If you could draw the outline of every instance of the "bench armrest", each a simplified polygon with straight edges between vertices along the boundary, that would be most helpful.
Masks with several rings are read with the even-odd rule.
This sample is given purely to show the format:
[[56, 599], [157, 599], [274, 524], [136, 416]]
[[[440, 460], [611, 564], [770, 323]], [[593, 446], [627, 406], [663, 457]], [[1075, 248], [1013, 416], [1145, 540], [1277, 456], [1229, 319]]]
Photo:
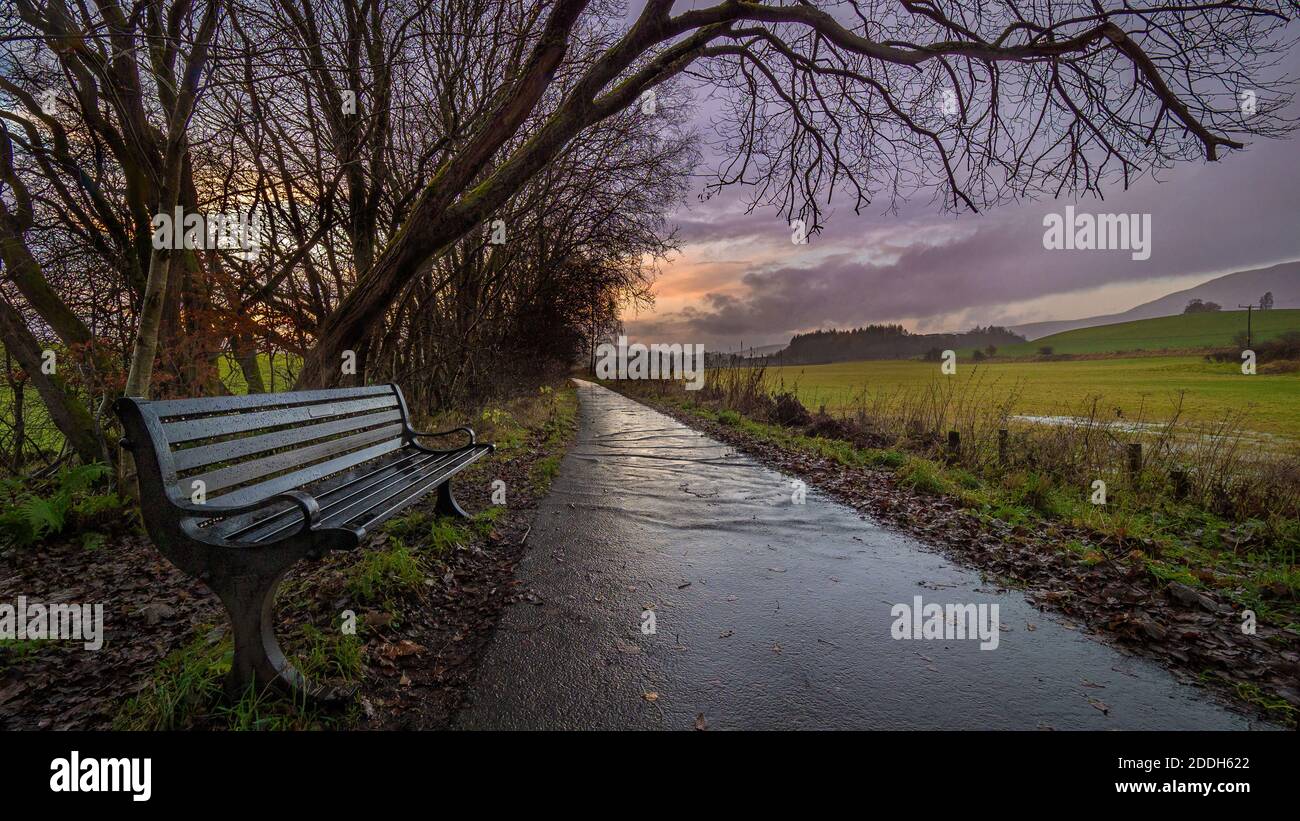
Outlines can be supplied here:
[[474, 431], [468, 427], [459, 427], [444, 431], [436, 432], [421, 432], [411, 429], [410, 434], [414, 437], [437, 437], [459, 432], [463, 432], [469, 435], [469, 441], [468, 446], [476, 445], [476, 436]]
[[316, 499], [308, 493], [298, 490], [289, 490], [249, 504], [237, 506], [223, 506], [219, 504], [195, 504], [188, 501], [181, 501], [170, 499], [171, 504], [181, 511], [199, 516], [211, 517], [230, 516], [257, 511], [276, 503], [286, 501], [294, 503], [302, 511], [304, 518], [302, 526], [292, 535], [296, 535], [309, 531], [320, 523], [320, 507]]

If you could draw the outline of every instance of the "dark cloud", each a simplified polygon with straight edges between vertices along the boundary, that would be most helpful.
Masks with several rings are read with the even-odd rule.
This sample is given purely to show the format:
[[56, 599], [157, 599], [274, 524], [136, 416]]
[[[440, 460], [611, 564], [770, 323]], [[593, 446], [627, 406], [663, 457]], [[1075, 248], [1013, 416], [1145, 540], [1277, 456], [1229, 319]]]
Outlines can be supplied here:
[[780, 223], [769, 213], [761, 215], [738, 213], [729, 213], [721, 208], [713, 207], [717, 200], [697, 204], [690, 210], [684, 212], [675, 221], [677, 238], [684, 243], [698, 243], [743, 240], [757, 236], [770, 235], [774, 227], [781, 228]]

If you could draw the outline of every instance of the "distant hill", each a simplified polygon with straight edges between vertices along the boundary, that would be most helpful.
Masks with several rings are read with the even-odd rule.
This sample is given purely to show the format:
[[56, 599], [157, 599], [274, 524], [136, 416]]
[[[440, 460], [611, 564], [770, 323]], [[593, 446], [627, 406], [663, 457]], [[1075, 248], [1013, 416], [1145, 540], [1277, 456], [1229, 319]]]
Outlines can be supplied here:
[[1071, 320], [1037, 322], [1014, 326], [1010, 329], [1032, 341], [1064, 331], [1181, 314], [1188, 301], [1195, 298], [1218, 303], [1226, 309], [1235, 307], [1239, 304], [1257, 304], [1259, 297], [1270, 290], [1274, 297], [1274, 308], [1300, 308], [1300, 261], [1292, 261], [1265, 268], [1248, 270], [1225, 275], [1185, 290], [1175, 292], [1135, 307], [1122, 313]]
[[[1019, 344], [1000, 348], [998, 356], [1022, 356], [1035, 354], [1042, 346], [1050, 346], [1055, 354], [1076, 354], [1195, 349], [1231, 346], [1236, 334], [1246, 332], [1247, 311], [1222, 311], [1209, 313], [1184, 314], [1071, 330]], [[1300, 331], [1300, 309], [1276, 309], [1253, 312], [1251, 319], [1253, 344], [1274, 338], [1287, 331]]]

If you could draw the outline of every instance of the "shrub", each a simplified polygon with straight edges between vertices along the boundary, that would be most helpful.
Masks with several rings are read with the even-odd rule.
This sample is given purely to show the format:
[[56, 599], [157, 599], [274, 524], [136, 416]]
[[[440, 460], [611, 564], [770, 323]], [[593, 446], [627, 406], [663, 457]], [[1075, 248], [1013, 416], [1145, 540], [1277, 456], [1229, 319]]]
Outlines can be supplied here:
[[852, 439], [851, 432], [844, 422], [828, 414], [822, 409], [816, 416], [812, 417], [807, 430], [808, 436], [832, 439], [841, 439], [848, 440]]
[[1276, 338], [1256, 345], [1255, 349], [1260, 362], [1280, 363], [1290, 360], [1300, 360], [1300, 331], [1287, 331]]
[[1300, 370], [1300, 360], [1286, 359], [1262, 363], [1258, 368], [1258, 373], [1264, 375], [1276, 375], [1296, 372]]
[[795, 394], [791, 391], [781, 391], [773, 395], [773, 405], [769, 413], [769, 418], [774, 423], [789, 427], [796, 427], [808, 424], [810, 417], [809, 412]]

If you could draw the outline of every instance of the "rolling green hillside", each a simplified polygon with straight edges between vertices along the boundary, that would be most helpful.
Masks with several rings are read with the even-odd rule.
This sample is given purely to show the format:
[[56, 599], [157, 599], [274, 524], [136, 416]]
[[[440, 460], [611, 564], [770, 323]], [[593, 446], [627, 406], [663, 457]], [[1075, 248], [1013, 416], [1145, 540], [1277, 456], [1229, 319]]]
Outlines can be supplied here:
[[[1018, 356], [1035, 355], [1042, 346], [1051, 346], [1055, 354], [1085, 354], [1139, 351], [1188, 350], [1230, 346], [1235, 335], [1246, 330], [1247, 311], [1221, 311], [1211, 313], [1189, 314], [1140, 320], [1068, 331], [999, 349], [998, 356]], [[1258, 342], [1273, 338], [1287, 331], [1300, 331], [1300, 309], [1276, 309], [1254, 312], [1252, 319], [1253, 341]]]

